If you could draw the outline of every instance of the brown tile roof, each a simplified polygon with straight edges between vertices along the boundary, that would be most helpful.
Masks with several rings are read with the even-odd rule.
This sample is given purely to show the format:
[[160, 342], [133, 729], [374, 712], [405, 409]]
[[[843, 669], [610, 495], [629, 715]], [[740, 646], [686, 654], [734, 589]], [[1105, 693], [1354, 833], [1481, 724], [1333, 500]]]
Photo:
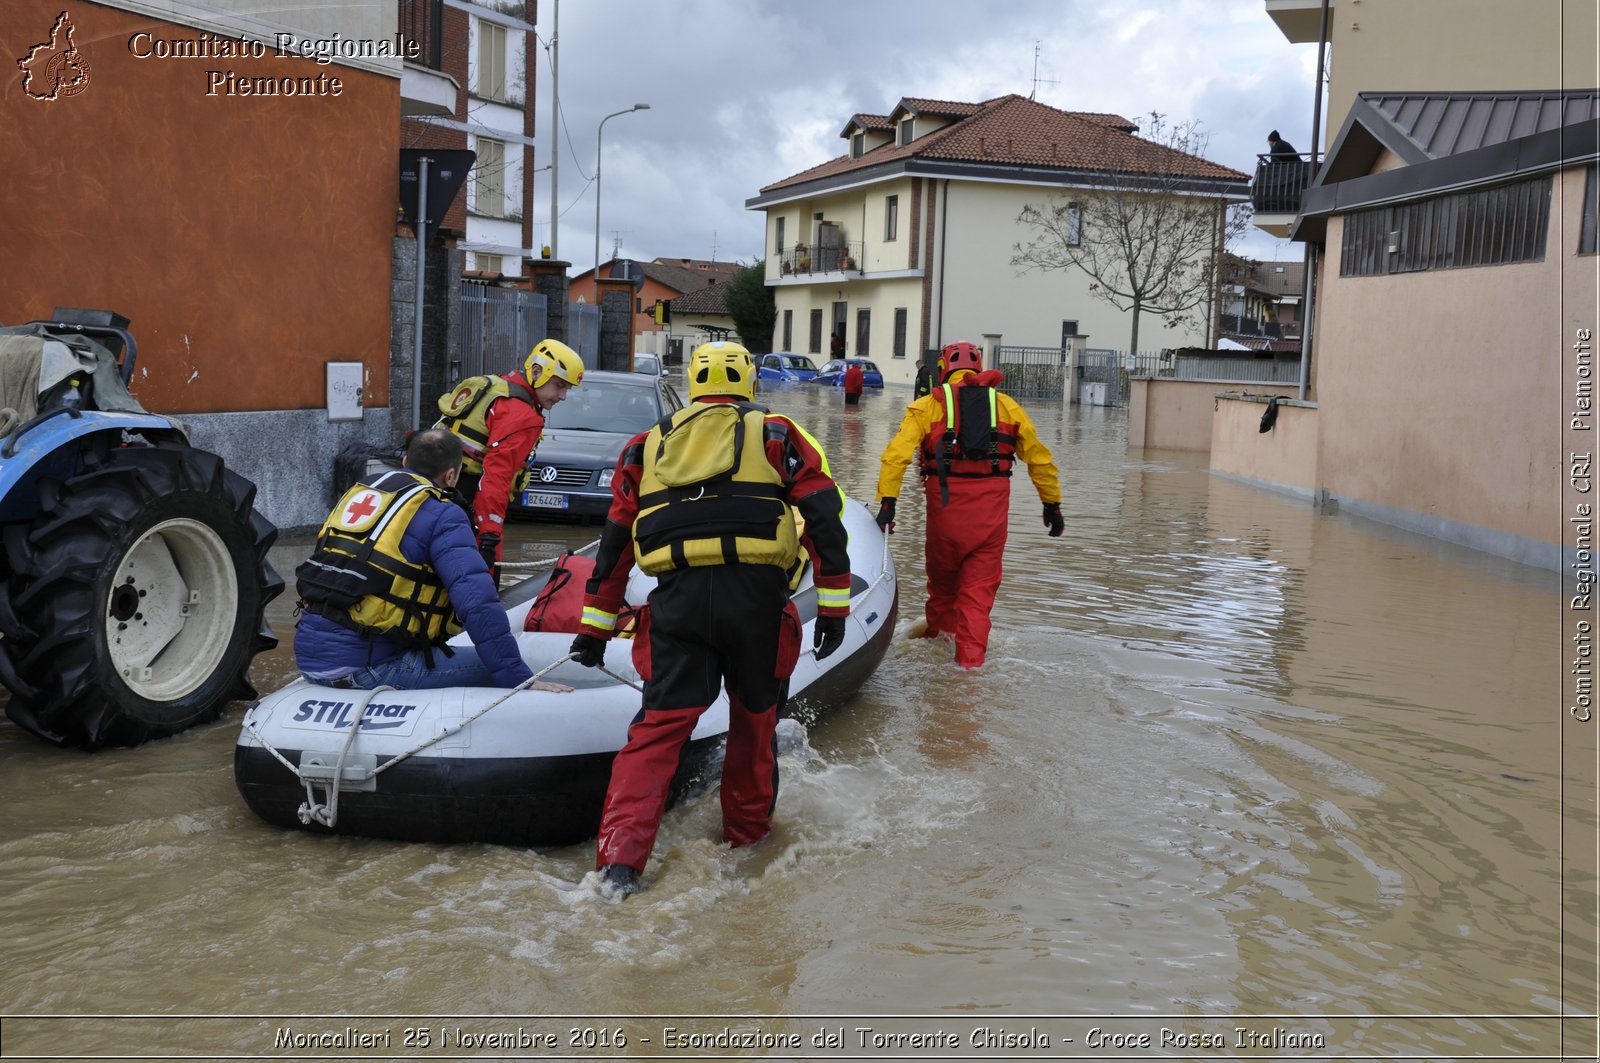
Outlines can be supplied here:
[[724, 282], [729, 279], [743, 268], [738, 263], [709, 262], [702, 260], [670, 259], [659, 257], [650, 262], [637, 264], [647, 278], [678, 292], [685, 293], [697, 290], [713, 283]]
[[764, 193], [891, 162], [915, 159], [1112, 173], [1159, 174], [1207, 179], [1246, 181], [1250, 176], [1194, 155], [1178, 152], [1132, 135], [1133, 125], [1115, 114], [1065, 112], [1014, 94], [975, 104], [956, 104], [908, 98], [901, 106], [929, 104], [928, 113], [954, 113], [957, 108], [971, 109], [971, 113], [906, 145], [884, 144], [853, 159], [846, 154], [761, 188]]
[[883, 115], [856, 113], [841, 132], [840, 137], [848, 137], [857, 126], [866, 131], [891, 131], [893, 126], [888, 117]]
[[669, 301], [673, 314], [726, 315], [728, 311], [725, 305], [723, 295], [727, 284], [719, 283], [699, 288], [679, 296]]

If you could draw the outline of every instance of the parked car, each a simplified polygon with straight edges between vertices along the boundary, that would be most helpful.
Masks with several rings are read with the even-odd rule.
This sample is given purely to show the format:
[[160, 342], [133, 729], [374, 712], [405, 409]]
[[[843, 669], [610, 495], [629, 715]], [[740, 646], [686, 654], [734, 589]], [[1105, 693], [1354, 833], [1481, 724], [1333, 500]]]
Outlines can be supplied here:
[[638, 373], [592, 371], [548, 414], [544, 434], [527, 470], [520, 476], [507, 513], [520, 518], [603, 517], [611, 503], [611, 481], [617, 459], [628, 440], [684, 404], [666, 378]]
[[866, 387], [880, 388], [884, 386], [882, 374], [873, 361], [859, 358], [829, 360], [813, 378], [811, 382], [833, 386], [842, 386], [842, 378], [847, 365], [859, 365], [864, 371], [864, 383]]
[[668, 372], [661, 359], [658, 355], [651, 353], [636, 353], [634, 356], [633, 373], [660, 376], [665, 376]]
[[816, 365], [810, 358], [804, 355], [786, 353], [770, 353], [757, 356], [757, 377], [760, 382], [788, 382], [808, 380], [814, 377], [817, 373]]

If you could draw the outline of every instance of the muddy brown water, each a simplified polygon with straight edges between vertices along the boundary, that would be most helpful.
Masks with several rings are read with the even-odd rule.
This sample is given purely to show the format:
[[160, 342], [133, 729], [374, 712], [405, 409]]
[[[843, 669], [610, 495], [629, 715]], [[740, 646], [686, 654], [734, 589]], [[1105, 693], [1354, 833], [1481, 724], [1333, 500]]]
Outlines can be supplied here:
[[[1197, 455], [1126, 451], [1123, 412], [1035, 403], [1030, 409], [1064, 473], [1066, 537], [1047, 539], [1029, 482], [1014, 481], [1010, 539], [988, 665], [964, 674], [939, 642], [899, 642], [856, 698], [833, 708], [784, 759], [774, 837], [750, 851], [717, 845], [717, 801], [705, 796], [668, 813], [643, 895], [619, 905], [595, 889], [590, 844], [545, 852], [315, 837], [258, 822], [235, 792], [230, 763], [243, 709], [169, 741], [90, 755], [54, 749], [0, 724], [0, 1048], [6, 1056], [395, 1058], [891, 1058], [1595, 1058], [1595, 733], [1563, 712], [1562, 601], [1557, 577], [1350, 518], [1319, 516], [1302, 500], [1211, 476]], [[909, 396], [893, 388], [846, 409], [835, 390], [798, 386], [762, 397], [815, 432], [851, 496], [871, 501], [880, 454]], [[891, 547], [901, 574], [901, 627], [920, 610], [921, 501], [908, 481]], [[511, 555], [534, 560], [595, 539], [597, 527], [524, 523], [513, 527]], [[269, 616], [285, 644], [253, 666], [262, 690], [292, 678], [290, 601], [280, 598]], [[277, 569], [288, 574], [309, 547], [303, 538], [276, 547]]]

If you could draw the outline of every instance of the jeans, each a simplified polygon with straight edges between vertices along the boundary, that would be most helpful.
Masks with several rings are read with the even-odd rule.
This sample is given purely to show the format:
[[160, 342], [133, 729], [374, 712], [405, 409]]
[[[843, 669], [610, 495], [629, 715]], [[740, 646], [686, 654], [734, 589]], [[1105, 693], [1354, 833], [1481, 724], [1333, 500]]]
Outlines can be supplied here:
[[434, 667], [427, 667], [426, 651], [419, 649], [409, 650], [397, 658], [369, 667], [358, 669], [348, 677], [349, 684], [358, 689], [373, 689], [384, 685], [402, 689], [429, 689], [462, 686], [498, 687], [490, 670], [482, 661], [475, 646], [452, 646], [453, 654], [447, 657], [441, 649], [433, 649]]

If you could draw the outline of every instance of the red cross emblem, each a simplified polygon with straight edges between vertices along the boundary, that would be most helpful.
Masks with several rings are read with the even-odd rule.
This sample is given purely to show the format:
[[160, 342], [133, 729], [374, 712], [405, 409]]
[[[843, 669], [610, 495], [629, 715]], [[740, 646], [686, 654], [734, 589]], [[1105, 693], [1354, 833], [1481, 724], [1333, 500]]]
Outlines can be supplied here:
[[340, 517], [340, 525], [351, 529], [361, 524], [377, 510], [382, 497], [372, 490], [366, 490], [354, 497], [343, 510]]

